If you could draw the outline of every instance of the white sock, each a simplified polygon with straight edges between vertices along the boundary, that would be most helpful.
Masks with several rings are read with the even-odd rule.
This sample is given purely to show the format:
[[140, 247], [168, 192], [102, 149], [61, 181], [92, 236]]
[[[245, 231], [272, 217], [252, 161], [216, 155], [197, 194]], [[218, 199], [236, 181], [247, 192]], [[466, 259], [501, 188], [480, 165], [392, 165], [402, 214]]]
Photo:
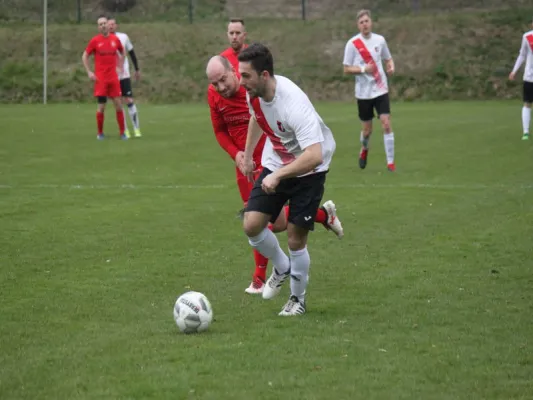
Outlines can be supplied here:
[[363, 147], [363, 148], [368, 149], [369, 144], [370, 134], [365, 138], [362, 131], [361, 130], [360, 137], [360, 142]]
[[133, 103], [129, 104], [128, 105], [128, 110], [130, 117], [131, 120], [134, 127], [134, 129], [139, 129], [140, 124], [139, 121], [136, 105]]
[[123, 112], [124, 116], [124, 126], [126, 132], [128, 129], [127, 121], [126, 112]]
[[306, 287], [309, 279], [310, 257], [306, 246], [304, 249], [294, 251], [289, 249], [291, 273], [290, 285], [291, 291], [291, 295], [296, 296], [302, 304], [305, 300]]
[[523, 130], [524, 134], [529, 133], [529, 129], [531, 117], [531, 108], [523, 107], [522, 110], [522, 118]]
[[267, 228], [265, 228], [260, 234], [254, 237], [248, 237], [251, 246], [257, 250], [264, 256], [271, 260], [276, 270], [280, 275], [288, 272], [290, 268], [290, 261], [288, 256], [283, 251], [280, 246], [277, 238], [274, 233]]
[[394, 163], [394, 134], [395, 133], [391, 132], [387, 134], [384, 134], [384, 144], [386, 155], [387, 160], [387, 164], [391, 164]]

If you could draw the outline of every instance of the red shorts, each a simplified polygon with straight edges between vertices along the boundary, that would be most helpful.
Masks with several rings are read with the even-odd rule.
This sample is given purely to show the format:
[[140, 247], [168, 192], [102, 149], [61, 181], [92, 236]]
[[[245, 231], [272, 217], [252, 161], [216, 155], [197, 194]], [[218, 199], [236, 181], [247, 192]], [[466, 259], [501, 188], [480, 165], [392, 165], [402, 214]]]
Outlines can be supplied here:
[[[237, 183], [241, 197], [242, 201], [246, 205], [251, 193], [254, 183], [248, 181], [247, 177], [242, 174], [238, 168], [236, 168], [236, 173]], [[254, 180], [258, 178], [262, 171], [264, 167], [259, 167], [254, 173]]]
[[109, 98], [121, 97], [121, 89], [119, 80], [118, 79], [110, 81], [105, 81], [97, 80], [94, 85], [94, 97], [111, 97]]

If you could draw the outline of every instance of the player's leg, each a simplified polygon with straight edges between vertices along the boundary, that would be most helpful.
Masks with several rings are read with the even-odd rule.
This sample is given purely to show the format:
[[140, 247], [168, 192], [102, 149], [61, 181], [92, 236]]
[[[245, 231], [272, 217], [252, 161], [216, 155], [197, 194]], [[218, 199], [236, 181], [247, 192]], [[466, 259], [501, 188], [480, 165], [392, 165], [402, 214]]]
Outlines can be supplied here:
[[97, 139], [102, 141], [105, 137], [103, 129], [104, 127], [104, 113], [107, 100], [107, 96], [97, 96], [97, 111], [96, 115], [97, 125]]
[[303, 314], [306, 310], [305, 297], [309, 278], [310, 258], [307, 247], [308, 233], [314, 229], [314, 216], [320, 205], [324, 191], [325, 173], [319, 173], [299, 178], [290, 199], [290, 211], [289, 222], [287, 231], [288, 239], [290, 264], [291, 268], [290, 275], [290, 283], [291, 293], [288, 301], [284, 306], [279, 314], [283, 316], [290, 316]]
[[360, 135], [361, 149], [359, 156], [359, 165], [361, 169], [365, 168], [367, 164], [370, 137], [372, 133], [372, 121], [374, 117], [373, 106], [373, 99], [357, 99], [358, 109], [358, 114], [361, 121], [362, 126], [362, 130]]
[[[268, 259], [255, 249], [253, 249], [253, 253], [255, 264], [255, 269], [253, 274], [252, 281], [249, 286], [245, 290], [245, 292], [251, 294], [258, 294], [262, 293], [266, 279], [266, 271], [268, 263]], [[236, 176], [237, 184], [241, 198], [245, 207], [250, 196], [253, 186], [253, 184], [249, 182], [247, 177], [242, 174], [238, 168], [236, 168]]]
[[97, 128], [97, 140], [103, 140], [105, 137], [103, 130], [104, 124], [104, 116], [105, 106], [107, 101], [106, 92], [106, 88], [105, 83], [97, 80], [94, 84], [93, 92], [94, 96], [97, 100], [97, 110], [96, 114]]
[[117, 79], [113, 81], [108, 83], [108, 97], [112, 99], [115, 107], [116, 114], [116, 118], [119, 129], [119, 136], [121, 140], [126, 140], [129, 138], [125, 134], [125, 124], [124, 113], [122, 107], [122, 98], [119, 79], [118, 81], [118, 77]]
[[376, 99], [375, 105], [377, 113], [381, 122], [382, 127], [384, 136], [384, 144], [386, 156], [388, 170], [392, 172], [395, 171], [394, 155], [395, 151], [394, 134], [392, 130], [390, 118], [390, 102], [388, 93], [387, 93], [377, 98]]
[[133, 98], [133, 94], [131, 82], [131, 78], [127, 78], [120, 81], [121, 83], [121, 90], [128, 109], [128, 113], [133, 126], [134, 130], [135, 137], [141, 137], [142, 135], [140, 129], [140, 125], [138, 113], [136, 105]]
[[[126, 98], [127, 89], [125, 81], [125, 79], [122, 79], [118, 82], [120, 83], [120, 87], [123, 98], [122, 99], [122, 104], [127, 103], [127, 96]], [[128, 128], [127, 121], [126, 113], [124, 111], [124, 124], [125, 130], [124, 128], [124, 133], [129, 139], [130, 137], [130, 133]]]
[[529, 130], [531, 118], [531, 105], [533, 102], [533, 82], [523, 81], [523, 98], [524, 104], [522, 110], [522, 117], [523, 133], [522, 140], [529, 140]]
[[270, 287], [266, 284], [263, 293], [263, 298], [269, 299], [275, 296], [279, 291], [282, 283], [288, 278], [290, 270], [289, 258], [283, 251], [276, 236], [267, 226], [269, 222], [274, 222], [280, 213], [287, 199], [286, 194], [282, 191], [277, 190], [275, 194], [270, 195], [264, 192], [261, 187], [261, 181], [272, 172], [265, 168], [256, 181], [253, 188], [245, 210], [243, 225], [244, 230], [249, 240], [250, 245], [264, 256], [271, 260], [273, 264], [272, 274], [269, 279]]

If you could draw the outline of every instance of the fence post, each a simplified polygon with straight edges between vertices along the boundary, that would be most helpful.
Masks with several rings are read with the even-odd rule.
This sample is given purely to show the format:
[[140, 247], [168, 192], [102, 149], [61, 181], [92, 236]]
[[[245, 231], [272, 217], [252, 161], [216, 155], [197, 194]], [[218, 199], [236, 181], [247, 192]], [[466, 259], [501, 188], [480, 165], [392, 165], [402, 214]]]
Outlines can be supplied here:
[[306, 0], [301, 0], [301, 6], [302, 16], [302, 20], [306, 21]]
[[81, 0], [77, 0], [77, 23], [80, 24], [81, 22]]
[[189, 23], [192, 24], [193, 22], [193, 9], [194, 3], [193, 5], [193, 0], [189, 0], [188, 5], [188, 11]]
[[420, 1], [418, 0], [414, 0], [412, 1], [413, 11], [418, 12], [420, 11]]

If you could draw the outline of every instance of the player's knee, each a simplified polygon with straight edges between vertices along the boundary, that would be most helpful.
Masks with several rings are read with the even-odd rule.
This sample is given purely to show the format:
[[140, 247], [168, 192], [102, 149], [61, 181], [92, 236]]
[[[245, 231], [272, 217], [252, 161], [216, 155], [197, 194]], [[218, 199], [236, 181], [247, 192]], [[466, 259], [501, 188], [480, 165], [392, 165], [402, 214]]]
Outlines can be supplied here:
[[291, 225], [290, 229], [288, 229], [288, 246], [290, 250], [295, 251], [303, 249], [307, 244], [307, 237], [308, 231], [298, 227]]
[[531, 108], [532, 104], [533, 103], [524, 103], [524, 107], [529, 108]]
[[389, 133], [391, 130], [391, 126], [390, 119], [388, 115], [385, 115], [380, 118], [381, 119], [382, 129], [387, 133]]
[[249, 213], [245, 213], [244, 216], [243, 225], [243, 229], [245, 233], [248, 237], [255, 237], [259, 235], [264, 229], [265, 228], [261, 222], [261, 221], [256, 218], [255, 218]]

